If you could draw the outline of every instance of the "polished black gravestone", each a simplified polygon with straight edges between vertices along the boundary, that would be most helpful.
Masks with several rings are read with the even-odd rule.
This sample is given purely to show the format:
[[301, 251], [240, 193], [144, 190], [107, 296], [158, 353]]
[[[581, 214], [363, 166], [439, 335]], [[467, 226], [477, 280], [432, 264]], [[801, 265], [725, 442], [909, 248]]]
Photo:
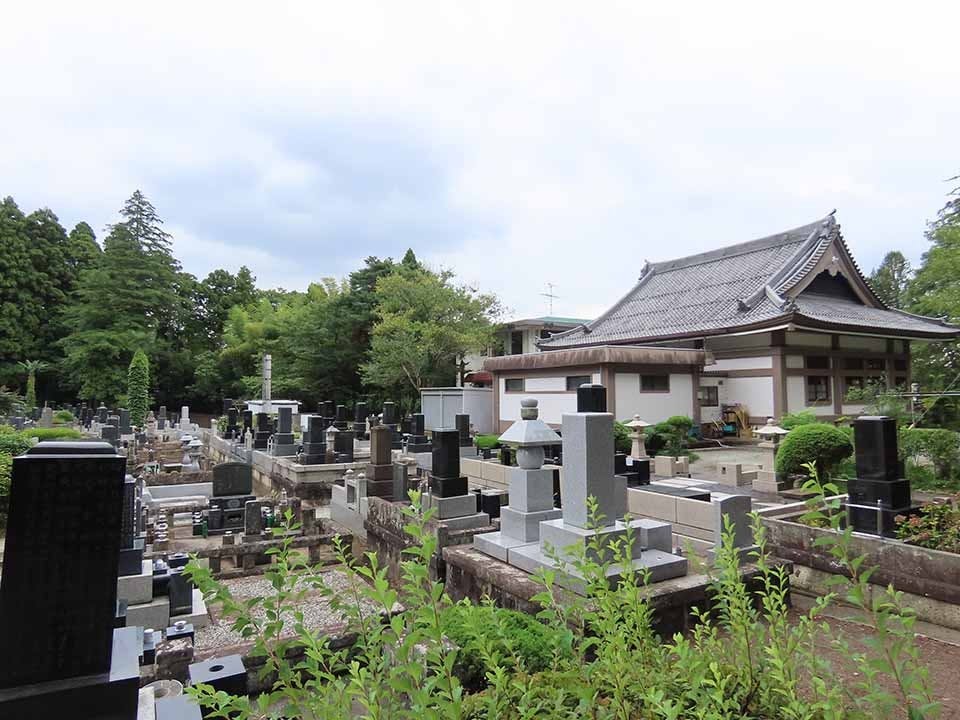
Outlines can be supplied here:
[[228, 462], [215, 465], [212, 472], [212, 489], [213, 495], [218, 497], [242, 495], [249, 495], [253, 493], [252, 485], [253, 481], [252, 466], [245, 463], [233, 462]]
[[459, 432], [455, 429], [433, 430], [432, 439], [432, 462], [430, 474], [431, 493], [437, 497], [450, 497], [467, 495], [467, 478], [460, 473], [460, 459]]
[[590, 412], [607, 412], [607, 398], [606, 389], [603, 385], [597, 384], [583, 384], [577, 388], [577, 413]]
[[912, 505], [910, 483], [903, 476], [903, 467], [898, 457], [898, 443], [896, 422], [893, 418], [884, 416], [862, 416], [854, 421], [854, 434], [856, 477], [847, 482], [847, 511], [848, 521], [855, 531], [886, 536], [895, 535], [895, 516], [900, 515], [909, 515], [917, 509]]
[[411, 428], [407, 446], [407, 453], [419, 453], [430, 452], [432, 448], [425, 434], [425, 416], [421, 413], [411, 415]]
[[272, 433], [269, 414], [265, 413], [256, 413], [256, 429], [253, 442], [253, 448], [260, 450], [266, 449], [269, 438]]
[[123, 527], [125, 460], [106, 442], [76, 442], [70, 454], [67, 443], [40, 443], [13, 461], [3, 573], [0, 582], [0, 718], [136, 718], [139, 677], [139, 636], [137, 628], [114, 628], [117, 616], [117, 565]]
[[459, 436], [459, 443], [461, 447], [467, 447], [472, 445], [472, 441], [470, 435], [470, 414], [455, 414], [455, 427], [457, 428]]
[[354, 409], [354, 420], [352, 424], [352, 428], [355, 433], [357, 438], [361, 440], [367, 439], [366, 419], [368, 410], [366, 402], [357, 402]]
[[307, 417], [307, 427], [303, 439], [303, 447], [299, 462], [304, 465], [324, 464], [326, 451], [326, 439], [324, 421], [323, 417], [318, 415], [312, 415]]

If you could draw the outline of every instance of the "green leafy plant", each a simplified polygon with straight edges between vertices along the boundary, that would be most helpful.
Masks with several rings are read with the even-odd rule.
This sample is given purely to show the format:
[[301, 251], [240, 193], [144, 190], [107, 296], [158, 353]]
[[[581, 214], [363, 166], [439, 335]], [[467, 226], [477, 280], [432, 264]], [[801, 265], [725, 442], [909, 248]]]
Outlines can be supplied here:
[[956, 478], [960, 469], [960, 433], [945, 429], [901, 427], [898, 440], [901, 456], [907, 458], [919, 466], [925, 459], [932, 465], [935, 476], [941, 479], [945, 484]]
[[614, 421], [614, 442], [616, 452], [629, 454], [632, 448], [632, 431], [623, 423], [619, 421]]
[[0, 425], [0, 453], [4, 453], [12, 456], [16, 456], [22, 454], [34, 444], [30, 437], [26, 432], [14, 430], [13, 426], [5, 425]]
[[922, 506], [917, 514], [909, 516], [897, 516], [896, 521], [896, 534], [898, 538], [913, 545], [955, 553], [960, 552], [960, 510], [957, 506], [958, 498], [954, 497], [950, 501], [929, 503]]
[[786, 430], [792, 430], [802, 425], [817, 423], [820, 421], [813, 411], [808, 410], [804, 410], [793, 413], [786, 413], [780, 418], [779, 426]]
[[5, 386], [0, 386], [0, 415], [11, 415], [22, 410], [24, 404], [23, 399], [15, 392], [10, 390]]
[[38, 373], [44, 370], [48, 367], [47, 363], [39, 360], [25, 360], [17, 364], [19, 369], [27, 375], [25, 398], [25, 402], [28, 407], [37, 407], [36, 392], [36, 377]]
[[69, 440], [80, 439], [83, 437], [81, 432], [75, 428], [63, 427], [55, 427], [51, 428], [32, 428], [21, 431], [25, 437], [32, 438], [39, 440]]
[[497, 447], [499, 443], [499, 435], [491, 434], [479, 434], [475, 436], [474, 441], [475, 446], [481, 449], [493, 449]]
[[817, 423], [799, 426], [784, 437], [777, 452], [776, 467], [777, 472], [788, 474], [797, 474], [804, 473], [809, 463], [813, 463], [821, 477], [827, 476], [837, 467], [839, 463], [852, 454], [853, 446], [847, 432], [828, 424]]
[[645, 445], [648, 453], [652, 455], [667, 455], [671, 456], [692, 455], [689, 449], [690, 433], [694, 426], [692, 418], [685, 416], [672, 416], [646, 430], [646, 440]]
[[55, 422], [64, 423], [73, 423], [75, 419], [73, 413], [68, 410], [63, 409], [55, 412], [53, 416]]

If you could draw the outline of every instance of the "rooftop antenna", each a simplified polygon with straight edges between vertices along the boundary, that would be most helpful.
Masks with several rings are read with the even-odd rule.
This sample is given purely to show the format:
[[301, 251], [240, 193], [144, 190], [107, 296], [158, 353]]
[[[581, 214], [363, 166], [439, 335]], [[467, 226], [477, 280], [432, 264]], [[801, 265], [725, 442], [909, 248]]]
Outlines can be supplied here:
[[556, 286], [552, 282], [547, 282], [548, 292], [539, 294], [549, 299], [549, 315], [552, 316], [553, 314], [553, 299], [559, 299], [559, 296], [554, 295], [553, 291]]

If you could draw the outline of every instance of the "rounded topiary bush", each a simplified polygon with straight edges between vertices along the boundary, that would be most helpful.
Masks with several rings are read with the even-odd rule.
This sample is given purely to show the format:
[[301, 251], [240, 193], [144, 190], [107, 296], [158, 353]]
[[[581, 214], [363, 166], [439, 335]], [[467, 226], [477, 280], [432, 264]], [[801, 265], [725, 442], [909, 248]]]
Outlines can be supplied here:
[[793, 474], [805, 473], [804, 463], [814, 463], [821, 478], [825, 478], [844, 460], [852, 454], [853, 446], [848, 434], [829, 424], [818, 423], [802, 425], [791, 431], [783, 440], [777, 453], [776, 468], [778, 473]]

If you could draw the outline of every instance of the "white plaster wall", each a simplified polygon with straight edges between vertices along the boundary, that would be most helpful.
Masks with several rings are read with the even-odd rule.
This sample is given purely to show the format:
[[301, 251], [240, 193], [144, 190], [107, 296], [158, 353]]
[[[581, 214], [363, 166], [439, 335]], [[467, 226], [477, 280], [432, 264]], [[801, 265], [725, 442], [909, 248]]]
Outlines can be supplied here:
[[806, 393], [805, 378], [800, 376], [791, 376], [787, 378], [787, 411], [793, 413], [805, 410], [809, 410], [818, 415], [833, 415], [833, 405], [832, 401], [825, 404], [817, 405], [806, 405]]
[[525, 388], [526, 392], [533, 393], [540, 391], [566, 391], [566, 376], [561, 377], [528, 377], [525, 381]]
[[798, 369], [804, 368], [805, 363], [804, 356], [800, 355], [787, 355], [785, 358], [785, 364], [787, 368]]
[[839, 338], [839, 346], [843, 349], [854, 349], [878, 352], [886, 352], [886, 340], [883, 338], [876, 338], [859, 336], [841, 335]]
[[786, 345], [820, 347], [831, 348], [831, 335], [827, 333], [797, 332], [786, 332]]
[[[500, 420], [512, 421], [520, 419], [520, 400], [525, 397], [533, 397], [537, 399], [541, 419], [545, 422], [553, 424], [561, 424], [563, 413], [576, 413], [576, 392], [565, 392], [566, 374], [562, 376], [530, 377], [525, 378], [525, 393], [505, 393], [505, 377], [500, 377], [498, 383]], [[593, 372], [590, 377], [593, 383], [600, 383], [600, 372]]]
[[737, 377], [726, 379], [725, 383], [726, 387], [727, 402], [733, 404], [739, 404], [746, 407], [750, 416], [770, 416], [773, 412], [773, 377]]
[[705, 339], [705, 348], [709, 350], [730, 350], [742, 348], [749, 348], [770, 347], [771, 339], [770, 333], [759, 333], [757, 334], [713, 337]]
[[711, 372], [716, 371], [759, 369], [769, 369], [773, 367], [772, 362], [772, 357], [768, 355], [762, 356], [738, 358], [717, 359], [714, 364], [705, 369]]
[[691, 416], [693, 412], [693, 380], [690, 374], [670, 373], [670, 391], [666, 393], [640, 393], [639, 373], [615, 373], [616, 417], [620, 420], [628, 420], [636, 413], [644, 420], [651, 423], [660, 422], [674, 415], [682, 415]]

